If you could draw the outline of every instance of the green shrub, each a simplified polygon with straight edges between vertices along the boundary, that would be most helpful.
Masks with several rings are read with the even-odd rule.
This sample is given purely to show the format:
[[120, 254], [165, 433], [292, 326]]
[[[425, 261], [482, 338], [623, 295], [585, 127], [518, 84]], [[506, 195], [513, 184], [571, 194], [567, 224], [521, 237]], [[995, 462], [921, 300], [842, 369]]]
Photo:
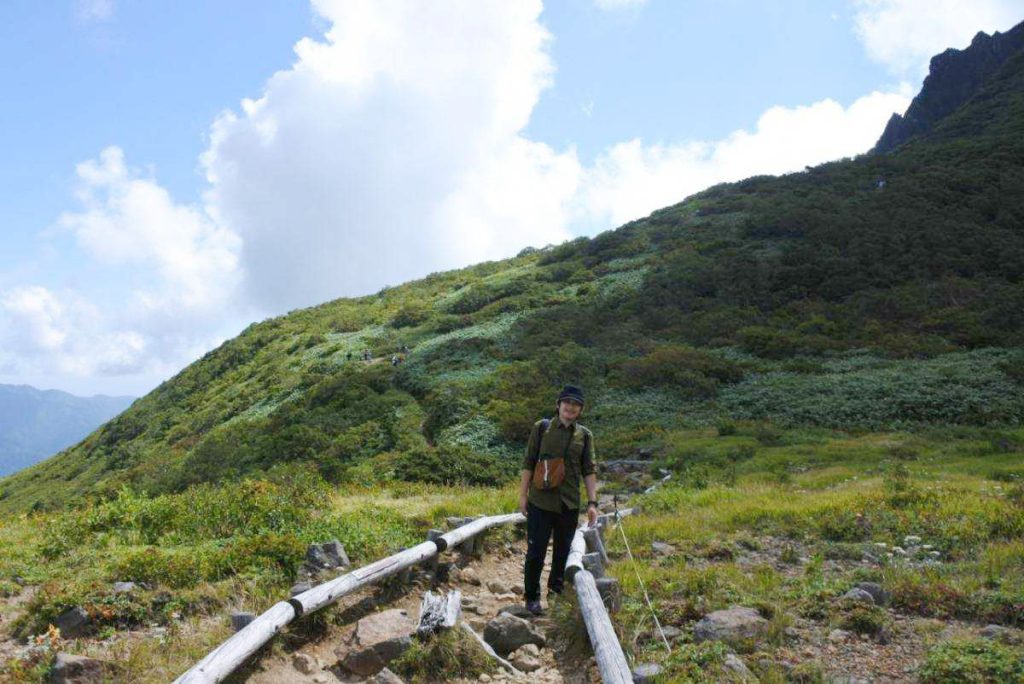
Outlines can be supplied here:
[[411, 647], [389, 665], [393, 671], [407, 681], [424, 684], [458, 678], [474, 680], [486, 672], [493, 672], [495, 668], [494, 662], [468, 633], [461, 629], [452, 629], [424, 640], [414, 640]]
[[969, 684], [984, 682], [1019, 682], [1024, 676], [1024, 652], [986, 639], [970, 639], [942, 642], [929, 651], [918, 673], [922, 684]]
[[844, 600], [834, 621], [839, 628], [857, 633], [872, 636], [878, 636], [887, 630], [891, 622], [885, 609], [878, 606], [849, 600]]

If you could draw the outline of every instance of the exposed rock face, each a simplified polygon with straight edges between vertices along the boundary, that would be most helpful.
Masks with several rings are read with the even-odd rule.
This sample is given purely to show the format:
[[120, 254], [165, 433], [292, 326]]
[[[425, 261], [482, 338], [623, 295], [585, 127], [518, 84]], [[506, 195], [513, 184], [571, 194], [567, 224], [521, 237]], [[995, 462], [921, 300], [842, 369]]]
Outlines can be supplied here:
[[941, 119], [950, 114], [976, 94], [986, 80], [998, 71], [1010, 56], [1024, 49], [1024, 22], [1005, 33], [997, 32], [990, 36], [980, 31], [965, 50], [951, 48], [931, 59], [929, 71], [920, 92], [914, 99], [904, 115], [893, 114], [871, 154], [882, 154], [890, 151], [914, 137], [927, 132]]
[[368, 616], [358, 621], [346, 654], [341, 654], [343, 667], [355, 673], [367, 677], [381, 671], [389, 662], [403, 653], [411, 644], [411, 635], [417, 626], [404, 610], [392, 609]]
[[534, 644], [542, 647], [545, 643], [545, 637], [528, 621], [507, 613], [501, 613], [487, 624], [484, 631], [484, 640], [500, 655], [504, 656], [526, 644]]
[[698, 642], [717, 640], [729, 642], [748, 639], [757, 639], [763, 636], [767, 629], [767, 622], [754, 608], [740, 607], [735, 606], [725, 610], [716, 611], [707, 615], [694, 626], [694, 640]]

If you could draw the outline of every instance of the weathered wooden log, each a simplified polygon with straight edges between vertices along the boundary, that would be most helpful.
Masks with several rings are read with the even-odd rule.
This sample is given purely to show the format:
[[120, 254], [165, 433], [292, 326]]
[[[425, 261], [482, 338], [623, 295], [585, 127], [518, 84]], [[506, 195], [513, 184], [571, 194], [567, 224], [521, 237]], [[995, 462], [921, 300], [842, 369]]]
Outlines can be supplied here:
[[478, 519], [459, 527], [444, 534], [433, 542], [437, 546], [438, 552], [457, 546], [469, 538], [473, 537], [491, 527], [499, 525], [512, 523], [516, 524], [525, 522], [525, 516], [519, 513], [486, 517]]
[[632, 682], [631, 672], [592, 574], [584, 568], [584, 557], [586, 553], [585, 528], [578, 528], [573, 538], [566, 567], [566, 576], [573, 584], [579, 600], [579, 604], [602, 678], [604, 683], [627, 684]]
[[461, 623], [463, 628], [476, 640], [487, 654], [498, 662], [499, 665], [509, 673], [516, 676], [523, 674], [508, 661], [497, 654], [491, 646], [484, 640], [482, 636], [477, 633], [466, 623]]
[[386, 577], [396, 574], [436, 554], [437, 547], [434, 541], [427, 541], [322, 584], [292, 598], [290, 602], [296, 609], [297, 615], [304, 615], [319, 609], [364, 586], [375, 583]]
[[[423, 563], [423, 565], [429, 572], [436, 573], [438, 566], [438, 554], [435, 554]], [[428, 531], [426, 540], [429, 542], [434, 542], [443, 535], [442, 530], [432, 529]]]
[[174, 684], [213, 683], [221, 681], [293, 619], [321, 608], [352, 592], [421, 563], [443, 550], [474, 536], [484, 530], [497, 525], [524, 522], [525, 518], [520, 512], [481, 518], [439, 537], [375, 562], [293, 596], [289, 601], [278, 603], [222, 644], [176, 680]]
[[461, 616], [461, 592], [457, 589], [447, 594], [441, 593], [436, 596], [429, 591], [424, 594], [421, 605], [417, 634], [421, 639], [441, 631], [453, 628], [458, 624]]
[[632, 684], [632, 674], [609, 616], [591, 574], [585, 570], [580, 570], [574, 575], [573, 584], [579, 600], [579, 604], [602, 679], [605, 684]]
[[279, 602], [246, 626], [210, 653], [202, 660], [176, 680], [174, 684], [203, 684], [219, 682], [226, 677], [276, 634], [295, 617], [295, 610], [289, 602]]
[[575, 574], [583, 569], [582, 558], [586, 551], [586, 544], [584, 536], [584, 528], [578, 528], [571, 543], [565, 570], [565, 576], [571, 583]]

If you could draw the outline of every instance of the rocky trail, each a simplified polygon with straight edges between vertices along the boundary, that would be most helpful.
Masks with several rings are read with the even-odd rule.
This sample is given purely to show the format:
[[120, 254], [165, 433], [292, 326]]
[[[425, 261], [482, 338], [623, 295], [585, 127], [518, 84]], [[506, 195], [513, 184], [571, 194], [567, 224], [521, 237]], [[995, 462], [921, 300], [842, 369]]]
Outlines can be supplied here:
[[[332, 626], [319, 638], [292, 651], [264, 656], [243, 681], [253, 684], [400, 682], [387, 669], [376, 675], [365, 676], [353, 673], [345, 666], [356, 658], [360, 647], [355, 633], [369, 622], [359, 622], [371, 616], [387, 616], [380, 622], [394, 621], [396, 629], [415, 628], [423, 593], [428, 590], [448, 592], [458, 589], [462, 596], [462, 621], [480, 635], [484, 635], [488, 623], [504, 611], [528, 619], [535, 631], [543, 636], [543, 646], [525, 645], [506, 656], [521, 672], [519, 676], [500, 671], [470, 681], [493, 682], [532, 682], [536, 684], [583, 683], [601, 681], [590, 658], [569, 655], [558, 649], [559, 638], [550, 612], [534, 618], [522, 612], [522, 562], [525, 552], [525, 541], [518, 540], [489, 550], [478, 557], [451, 554], [457, 563], [447, 574], [446, 581], [433, 585], [425, 575], [419, 576], [399, 591], [367, 588], [340, 601], [339, 625]], [[448, 681], [463, 682], [468, 680], [453, 678]], [[545, 575], [550, 561], [550, 550]]]

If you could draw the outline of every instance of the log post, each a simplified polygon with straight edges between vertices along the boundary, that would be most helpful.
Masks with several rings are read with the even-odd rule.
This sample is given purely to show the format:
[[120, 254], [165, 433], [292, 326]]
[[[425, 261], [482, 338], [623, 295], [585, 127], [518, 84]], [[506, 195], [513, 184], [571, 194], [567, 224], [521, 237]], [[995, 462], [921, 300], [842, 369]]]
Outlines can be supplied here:
[[461, 616], [461, 592], [457, 589], [447, 594], [441, 593], [436, 596], [429, 591], [424, 594], [421, 604], [419, 622], [417, 628], [417, 635], [422, 639], [444, 630], [454, 628], [458, 623]]
[[599, 528], [595, 527], [584, 529], [584, 537], [586, 544], [587, 552], [596, 552], [600, 554], [603, 563], [607, 564], [609, 560], [604, 545]]

